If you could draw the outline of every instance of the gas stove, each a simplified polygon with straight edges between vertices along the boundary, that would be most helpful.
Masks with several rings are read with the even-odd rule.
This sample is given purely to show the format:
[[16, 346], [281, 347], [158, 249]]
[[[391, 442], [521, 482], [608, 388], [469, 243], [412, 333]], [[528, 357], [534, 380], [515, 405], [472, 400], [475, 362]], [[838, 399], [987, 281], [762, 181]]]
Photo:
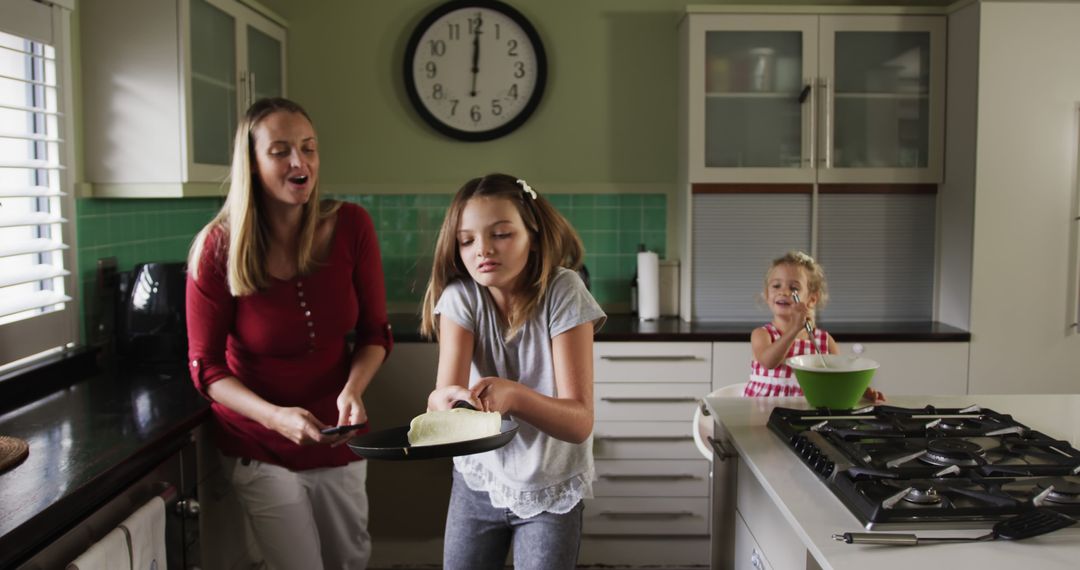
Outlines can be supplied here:
[[874, 406], [853, 410], [805, 410], [774, 408], [767, 426], [786, 442], [868, 529], [933, 528], [979, 528], [1039, 505], [1080, 518], [1080, 452], [1067, 441], [1058, 440], [1019, 423], [1010, 416], [976, 406], [956, 408]]

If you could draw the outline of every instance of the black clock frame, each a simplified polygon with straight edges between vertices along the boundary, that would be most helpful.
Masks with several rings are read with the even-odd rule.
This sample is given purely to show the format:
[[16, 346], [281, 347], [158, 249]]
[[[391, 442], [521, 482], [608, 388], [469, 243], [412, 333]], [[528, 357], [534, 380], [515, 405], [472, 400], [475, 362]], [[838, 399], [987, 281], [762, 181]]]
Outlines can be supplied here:
[[[547, 61], [544, 47], [539, 35], [529, 20], [516, 9], [509, 5], [497, 0], [452, 0], [437, 7], [426, 15], [417, 25], [407, 43], [403, 68], [406, 92], [413, 106], [424, 121], [437, 131], [452, 138], [469, 142], [479, 142], [491, 140], [507, 135], [521, 126], [532, 114], [538, 106], [545, 90], [547, 71]], [[418, 45], [423, 35], [435, 21], [448, 13], [459, 9], [473, 7], [482, 8], [500, 12], [518, 24], [532, 43], [536, 56], [537, 75], [536, 86], [521, 112], [510, 121], [496, 128], [484, 131], [464, 131], [447, 125], [429, 111], [420, 97], [413, 76], [413, 65]]]

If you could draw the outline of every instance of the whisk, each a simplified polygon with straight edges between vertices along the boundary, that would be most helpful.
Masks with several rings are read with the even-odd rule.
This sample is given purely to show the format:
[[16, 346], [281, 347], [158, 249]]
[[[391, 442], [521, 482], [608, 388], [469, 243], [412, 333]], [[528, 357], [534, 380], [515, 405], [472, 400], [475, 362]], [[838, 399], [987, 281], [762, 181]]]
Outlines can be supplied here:
[[[822, 354], [814, 342], [814, 331], [810, 321], [808, 319], [804, 324], [805, 329], [808, 333], [812, 352], [815, 352], [818, 356], [823, 368], [828, 368], [828, 365]], [[793, 292], [792, 297], [796, 304], [801, 302], [797, 292]]]

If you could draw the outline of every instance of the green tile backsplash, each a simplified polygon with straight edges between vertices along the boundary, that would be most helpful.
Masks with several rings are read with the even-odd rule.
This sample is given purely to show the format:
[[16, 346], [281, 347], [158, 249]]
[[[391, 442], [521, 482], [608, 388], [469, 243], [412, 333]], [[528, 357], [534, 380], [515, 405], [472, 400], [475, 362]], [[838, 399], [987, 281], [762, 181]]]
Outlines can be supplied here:
[[[662, 194], [551, 194], [546, 197], [570, 221], [580, 234], [586, 249], [585, 263], [590, 273], [593, 295], [603, 305], [629, 304], [629, 283], [635, 271], [637, 245], [643, 243], [663, 258], [666, 254], [666, 196]], [[417, 304], [422, 298], [430, 272], [435, 239], [451, 199], [451, 195], [334, 195], [333, 198], [360, 204], [370, 212], [375, 222], [382, 253], [388, 301], [397, 306]]]
[[[149, 261], [184, 261], [193, 237], [221, 206], [221, 199], [87, 199], [77, 199], [78, 274], [82, 299], [91, 299], [97, 258], [116, 256], [120, 270], [129, 270], [137, 263]], [[666, 251], [666, 197], [662, 194], [551, 194], [546, 197], [578, 230], [586, 249], [586, 264], [591, 276], [593, 294], [602, 305], [625, 305], [629, 302], [629, 282], [635, 271], [637, 246], [641, 242], [664, 258]], [[421, 300], [429, 274], [435, 239], [451, 199], [451, 195], [363, 195], [343, 194], [330, 197], [360, 204], [372, 214], [380, 241], [388, 299], [392, 310], [413, 310]]]
[[76, 218], [78, 279], [82, 301], [82, 313], [84, 317], [92, 310], [89, 300], [93, 299], [97, 259], [105, 257], [116, 257], [119, 271], [131, 270], [135, 264], [150, 261], [184, 261], [194, 236], [220, 208], [221, 200], [217, 198], [190, 199], [90, 199], [76, 199]]

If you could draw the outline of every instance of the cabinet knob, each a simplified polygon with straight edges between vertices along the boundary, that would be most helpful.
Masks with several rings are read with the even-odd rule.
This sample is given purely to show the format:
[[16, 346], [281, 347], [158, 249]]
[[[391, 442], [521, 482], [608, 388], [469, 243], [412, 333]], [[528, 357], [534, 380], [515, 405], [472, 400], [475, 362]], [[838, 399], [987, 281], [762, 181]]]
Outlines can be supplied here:
[[178, 501], [175, 506], [176, 513], [183, 518], [192, 519], [198, 518], [200, 514], [200, 505], [197, 499], [193, 498], [188, 499], [183, 499]]

